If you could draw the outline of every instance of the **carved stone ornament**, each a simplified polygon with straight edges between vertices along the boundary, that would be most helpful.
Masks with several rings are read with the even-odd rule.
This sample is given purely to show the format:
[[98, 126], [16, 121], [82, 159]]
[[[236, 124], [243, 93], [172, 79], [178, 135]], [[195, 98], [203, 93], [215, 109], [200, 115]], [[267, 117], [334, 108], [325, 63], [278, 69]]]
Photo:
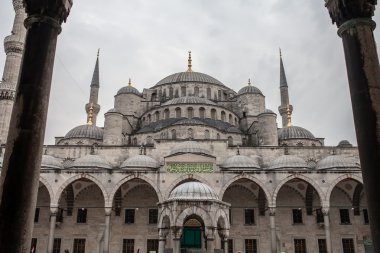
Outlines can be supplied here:
[[336, 23], [339, 28], [343, 23], [350, 20], [355, 19], [371, 18], [374, 14], [375, 7], [377, 3], [377, 0], [327, 0], [325, 5], [328, 10], [333, 23]]
[[[28, 18], [32, 17], [36, 17], [41, 18], [44, 22], [48, 22], [50, 19], [54, 20], [59, 23], [59, 26], [62, 22], [66, 22], [66, 18], [68, 17], [70, 10], [73, 4], [72, 0], [24, 0], [24, 4], [26, 13], [28, 14]], [[34, 21], [37, 22], [39, 21]]]

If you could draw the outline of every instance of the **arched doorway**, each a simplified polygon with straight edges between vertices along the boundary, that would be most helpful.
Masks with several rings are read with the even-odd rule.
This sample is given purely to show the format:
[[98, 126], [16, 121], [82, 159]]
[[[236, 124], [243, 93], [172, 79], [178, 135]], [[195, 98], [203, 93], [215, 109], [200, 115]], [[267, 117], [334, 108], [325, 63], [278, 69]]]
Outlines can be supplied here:
[[204, 240], [204, 224], [201, 218], [195, 215], [190, 215], [185, 221], [183, 225], [183, 230], [181, 240], [181, 253], [185, 248], [185, 250], [190, 249], [202, 249], [204, 244], [203, 242]]

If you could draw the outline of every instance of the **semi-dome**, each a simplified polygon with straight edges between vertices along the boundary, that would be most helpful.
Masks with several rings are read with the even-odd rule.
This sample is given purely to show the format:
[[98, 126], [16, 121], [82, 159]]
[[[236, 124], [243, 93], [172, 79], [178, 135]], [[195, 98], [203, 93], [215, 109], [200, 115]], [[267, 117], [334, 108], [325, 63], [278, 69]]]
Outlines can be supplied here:
[[313, 134], [311, 132], [304, 128], [297, 126], [291, 126], [287, 127], [279, 128], [278, 133], [279, 140], [299, 139], [310, 139], [315, 140], [315, 138]]
[[249, 157], [242, 155], [235, 155], [227, 158], [220, 166], [221, 168], [226, 169], [260, 169], [260, 166], [257, 161]]
[[134, 94], [140, 96], [141, 96], [141, 94], [135, 87], [128, 85], [129, 86], [122, 87], [122, 88], [118, 90], [117, 95], [124, 94]]
[[196, 96], [186, 96], [182, 97], [174, 98], [162, 104], [164, 106], [168, 105], [185, 104], [201, 104], [212, 105], [216, 105], [215, 103], [205, 98], [198, 97]]
[[86, 125], [81, 125], [74, 128], [67, 133], [64, 138], [66, 139], [69, 138], [84, 138], [102, 140], [103, 138], [103, 129], [94, 125], [84, 124]]
[[158, 86], [166, 84], [181, 83], [188, 82], [203, 83], [214, 84], [222, 86], [225, 86], [221, 82], [214, 78], [206, 74], [198, 72], [194, 72], [192, 71], [190, 72], [181, 72], [170, 75], [164, 78], [158, 82], [155, 86]]
[[97, 155], [86, 155], [75, 160], [72, 164], [68, 166], [68, 168], [72, 168], [99, 169], [111, 169], [111, 167], [109, 163], [99, 156]]
[[152, 158], [148, 156], [144, 155], [138, 155], [129, 158], [124, 161], [120, 167], [121, 169], [132, 168], [141, 168], [156, 169], [160, 167], [160, 166], [159, 162]]
[[282, 155], [271, 162], [269, 168], [270, 170], [283, 169], [304, 169], [308, 168], [308, 167], [306, 163], [302, 158], [292, 155]]
[[202, 154], [210, 155], [210, 152], [204, 148], [199, 145], [196, 141], [184, 141], [174, 146], [170, 153], [170, 155], [185, 153]]
[[258, 94], [263, 95], [263, 94], [257, 87], [250, 85], [248, 85], [242, 88], [238, 91], [238, 95], [249, 94]]
[[170, 193], [169, 200], [218, 200], [218, 197], [216, 193], [207, 185], [203, 183], [197, 182], [187, 182], [178, 186]]
[[360, 165], [358, 161], [351, 157], [346, 157], [342, 155], [330, 155], [332, 156], [328, 156], [317, 162], [316, 169], [317, 170], [340, 169], [360, 169]]
[[42, 157], [41, 164], [41, 168], [44, 169], [63, 169], [63, 166], [61, 162], [56, 158], [52, 156], [48, 155], [43, 155]]

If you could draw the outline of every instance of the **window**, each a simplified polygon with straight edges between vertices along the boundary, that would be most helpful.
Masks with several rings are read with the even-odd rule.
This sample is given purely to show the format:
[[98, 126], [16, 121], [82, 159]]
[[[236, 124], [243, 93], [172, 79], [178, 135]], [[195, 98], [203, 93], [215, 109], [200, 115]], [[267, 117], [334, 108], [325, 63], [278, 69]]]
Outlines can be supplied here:
[[80, 208], [78, 209], [77, 218], [77, 223], [86, 223], [87, 219], [87, 209], [85, 208]]
[[205, 118], [205, 108], [201, 107], [200, 109], [199, 107], [199, 118]]
[[169, 119], [170, 117], [170, 113], [169, 109], [165, 109], [164, 112], [164, 117], [165, 119]]
[[305, 239], [294, 239], [294, 247], [295, 251], [293, 252], [298, 253], [306, 253], [306, 244]]
[[319, 223], [324, 223], [324, 219], [323, 214], [321, 209], [316, 209], [316, 222]]
[[133, 224], [135, 219], [135, 209], [126, 209], [125, 212], [125, 223], [128, 224]]
[[303, 222], [302, 213], [302, 209], [294, 209], [292, 210], [293, 218], [293, 224], [302, 224]]
[[326, 239], [318, 239], [318, 247], [319, 251], [317, 252], [322, 253], [327, 253]]
[[207, 88], [207, 99], [211, 99], [211, 88]]
[[149, 224], [157, 224], [158, 216], [158, 209], [149, 209]]
[[61, 238], [54, 238], [53, 249], [53, 253], [60, 253], [61, 245]]
[[363, 212], [364, 224], [369, 224], [369, 220], [368, 211], [367, 209], [363, 209]]
[[245, 224], [248, 225], [253, 225], [255, 224], [254, 209], [245, 209]]
[[245, 253], [257, 253], [257, 241], [254, 239], [245, 239]]
[[233, 144], [233, 139], [230, 135], [227, 140], [228, 144], [228, 146], [232, 146]]
[[193, 114], [194, 116], [193, 110], [192, 106], [191, 108], [190, 106], [188, 109], [187, 107], [188, 118], [193, 118], [194, 117]]
[[56, 222], [63, 222], [63, 214], [64, 210], [61, 208], [59, 208], [56, 216]]
[[340, 212], [340, 216], [341, 224], [350, 224], [350, 222], [349, 209], [341, 209], [339, 210]]
[[134, 253], [134, 239], [123, 239], [123, 248], [122, 253]]
[[158, 239], [148, 239], [147, 242], [147, 253], [149, 253], [151, 251], [156, 251], [154, 252], [158, 253]]
[[181, 96], [186, 96], [186, 88], [187, 87], [183, 86], [181, 88]]
[[34, 223], [38, 223], [39, 219], [40, 208], [35, 208], [34, 221]]
[[172, 130], [171, 131], [171, 135], [173, 140], [177, 139], [176, 138], [176, 130], [174, 129]]
[[342, 238], [343, 253], [355, 253], [354, 242], [352, 238], [346, 239], [348, 238], [344, 238], [343, 240]]
[[32, 253], [36, 253], [37, 251], [36, 252], [37, 244], [37, 238], [32, 238], [31, 242], [31, 246], [30, 251]]
[[206, 140], [209, 139], [210, 139], [210, 135], [209, 130], [205, 130], [204, 135]]
[[216, 110], [215, 109], [211, 109], [211, 119], [217, 120], [216, 119]]
[[226, 114], [223, 110], [221, 113], [221, 119], [222, 121], [226, 121]]
[[176, 108], [175, 110], [176, 118], [180, 118], [181, 116], [181, 108]]
[[194, 94], [195, 96], [199, 96], [199, 87], [194, 87]]
[[81, 239], [75, 238], [74, 240], [73, 249], [73, 253], [85, 253], [85, 249], [86, 239]]

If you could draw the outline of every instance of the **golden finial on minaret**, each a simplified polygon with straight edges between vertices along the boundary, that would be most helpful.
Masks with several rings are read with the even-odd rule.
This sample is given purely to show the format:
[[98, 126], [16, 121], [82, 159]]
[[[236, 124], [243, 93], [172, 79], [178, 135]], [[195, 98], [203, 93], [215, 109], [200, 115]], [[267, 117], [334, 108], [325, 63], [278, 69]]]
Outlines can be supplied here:
[[188, 68], [187, 72], [192, 72], [192, 64], [191, 51], [189, 51], [188, 54], [189, 54], [188, 59]]
[[292, 126], [291, 117], [291, 112], [289, 104], [287, 106], [287, 127], [291, 127]]
[[128, 86], [132, 86], [131, 79], [132, 78], [129, 78], [128, 85]]
[[87, 124], [91, 126], [93, 125], [92, 119], [93, 117], [93, 103], [91, 103], [90, 106], [88, 116], [88, 120]]
[[248, 82], [248, 86], [251, 86], [251, 79], [249, 77]]

